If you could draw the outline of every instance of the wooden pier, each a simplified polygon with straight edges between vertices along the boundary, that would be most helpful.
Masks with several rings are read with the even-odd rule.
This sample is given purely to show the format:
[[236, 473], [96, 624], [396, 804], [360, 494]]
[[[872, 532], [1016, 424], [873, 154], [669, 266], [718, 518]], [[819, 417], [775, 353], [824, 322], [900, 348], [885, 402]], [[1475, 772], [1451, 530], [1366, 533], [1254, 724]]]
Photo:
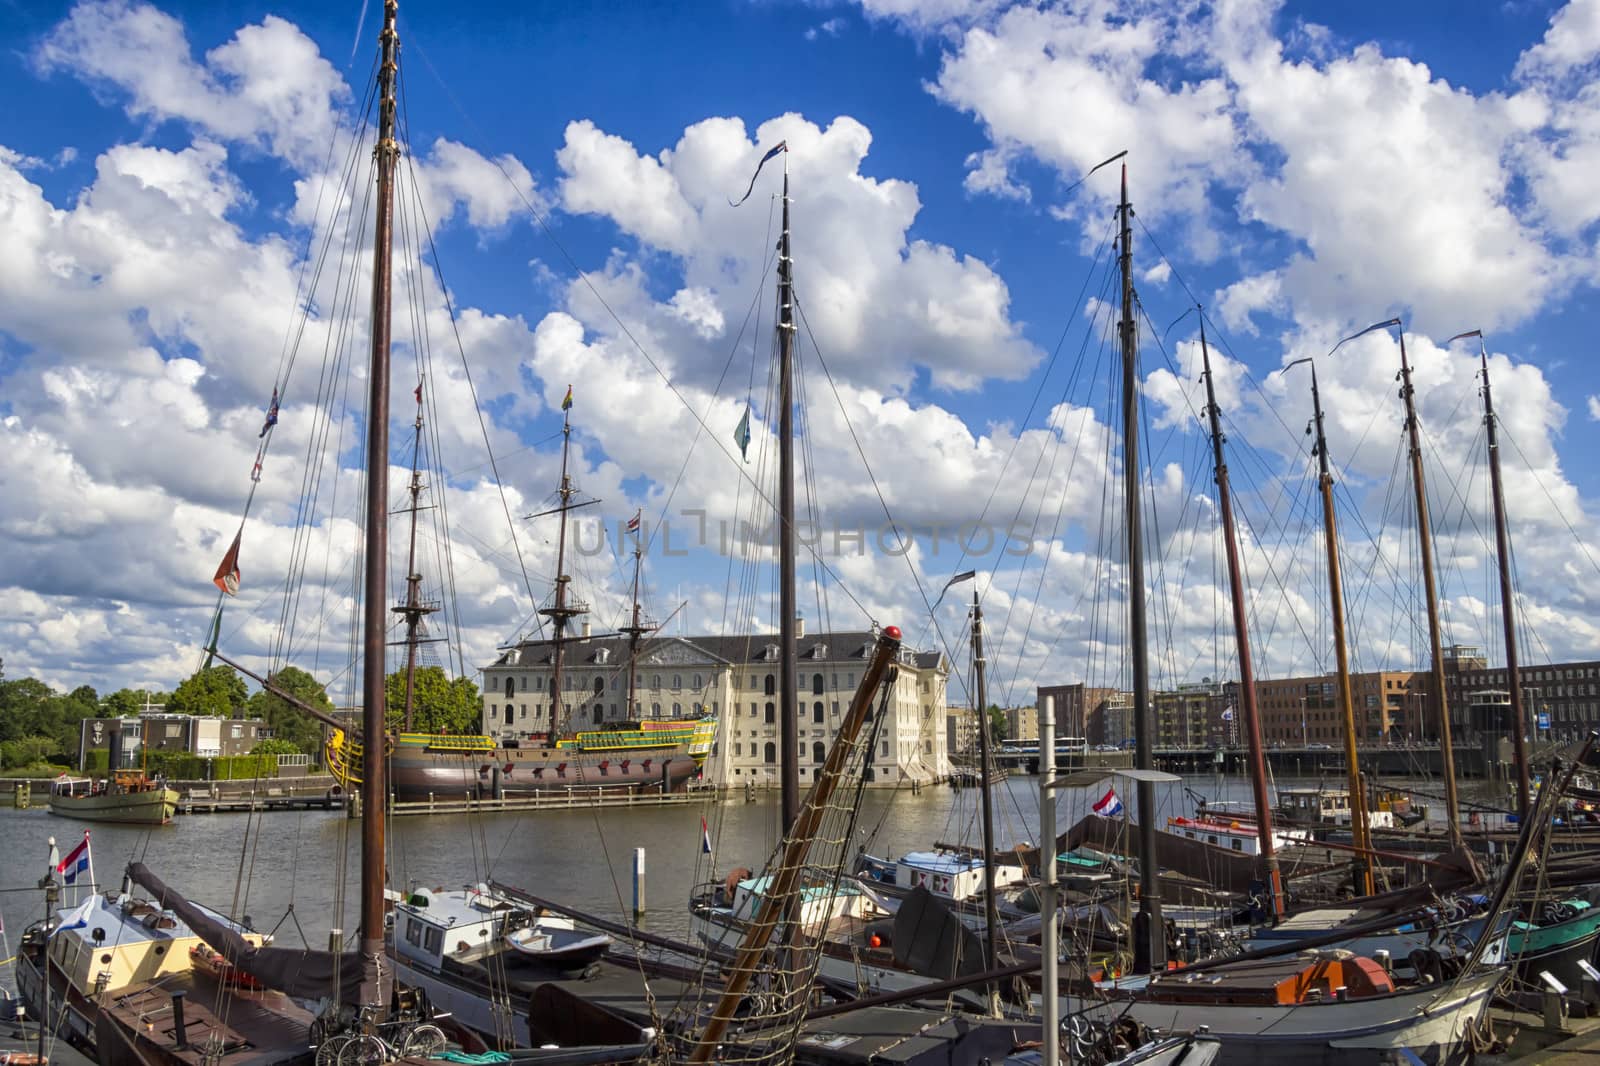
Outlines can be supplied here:
[[182, 815], [233, 812], [299, 810], [337, 810], [345, 807], [345, 797], [341, 790], [325, 788], [315, 791], [306, 791], [276, 785], [247, 791], [195, 788], [182, 792], [176, 811]]

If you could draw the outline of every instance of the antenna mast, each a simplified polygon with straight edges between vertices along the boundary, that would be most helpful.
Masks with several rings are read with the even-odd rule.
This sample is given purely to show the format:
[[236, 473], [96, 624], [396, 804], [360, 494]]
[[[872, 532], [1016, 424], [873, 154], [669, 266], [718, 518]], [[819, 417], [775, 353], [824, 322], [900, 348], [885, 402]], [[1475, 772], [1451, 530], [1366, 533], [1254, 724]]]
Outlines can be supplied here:
[[539, 613], [551, 620], [553, 628], [552, 649], [553, 656], [551, 723], [551, 742], [567, 732], [569, 717], [564, 695], [563, 673], [566, 627], [572, 618], [587, 612], [587, 605], [577, 601], [569, 601], [570, 576], [566, 574], [564, 566], [567, 525], [567, 513], [571, 508], [570, 501], [575, 492], [569, 473], [571, 388], [570, 384], [563, 405], [563, 429], [562, 465], [557, 512], [559, 517], [557, 572], [553, 606], [540, 609]]

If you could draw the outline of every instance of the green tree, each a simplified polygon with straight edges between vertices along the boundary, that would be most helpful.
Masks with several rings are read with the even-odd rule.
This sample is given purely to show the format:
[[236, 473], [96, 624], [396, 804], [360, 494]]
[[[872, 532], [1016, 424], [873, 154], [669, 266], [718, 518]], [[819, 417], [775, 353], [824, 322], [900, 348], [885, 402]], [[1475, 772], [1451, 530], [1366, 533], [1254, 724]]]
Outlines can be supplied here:
[[167, 711], [174, 713], [203, 716], [233, 717], [246, 706], [249, 694], [245, 683], [230, 666], [215, 666], [198, 672], [178, 685], [168, 702]]
[[101, 702], [101, 712], [107, 717], [135, 717], [146, 707], [147, 699], [151, 706], [164, 705], [168, 699], [165, 693], [126, 688], [122, 688], [106, 696]]
[[[478, 732], [481, 706], [477, 685], [470, 678], [462, 677], [451, 679], [440, 666], [428, 666], [415, 670], [412, 730], [417, 732], [463, 734]], [[386, 679], [387, 725], [391, 731], [400, 730], [404, 725], [405, 677], [403, 670], [389, 674]]]
[[1004, 711], [998, 705], [991, 705], [988, 709], [988, 722], [991, 742], [998, 745], [1007, 739], [1009, 729], [1007, 717]]
[[275, 737], [260, 741], [253, 747], [249, 754], [258, 756], [292, 754], [303, 754], [295, 745], [287, 740]]
[[[246, 708], [248, 715], [264, 720], [273, 733], [273, 739], [283, 741], [292, 746], [291, 750], [316, 756], [322, 749], [323, 724], [286, 700], [264, 689], [251, 695]], [[331, 714], [334, 708], [322, 684], [306, 671], [290, 665], [268, 676], [273, 686], [304, 703]]]

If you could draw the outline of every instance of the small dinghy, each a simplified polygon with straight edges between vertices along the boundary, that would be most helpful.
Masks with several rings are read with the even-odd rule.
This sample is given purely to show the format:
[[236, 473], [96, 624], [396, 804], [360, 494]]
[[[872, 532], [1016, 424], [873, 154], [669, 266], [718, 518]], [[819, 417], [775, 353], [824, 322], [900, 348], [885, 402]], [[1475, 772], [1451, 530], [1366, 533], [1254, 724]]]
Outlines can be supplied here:
[[599, 960], [611, 946], [612, 938], [608, 935], [536, 924], [512, 931], [502, 939], [514, 958], [560, 970], [580, 970]]

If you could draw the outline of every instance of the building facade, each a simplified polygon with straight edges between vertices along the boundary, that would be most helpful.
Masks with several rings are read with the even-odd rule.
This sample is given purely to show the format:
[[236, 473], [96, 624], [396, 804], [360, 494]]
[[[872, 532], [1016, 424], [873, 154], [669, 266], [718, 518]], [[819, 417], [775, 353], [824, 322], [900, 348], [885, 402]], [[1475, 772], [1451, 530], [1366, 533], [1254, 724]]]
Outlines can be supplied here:
[[[772, 635], [657, 637], [642, 640], [634, 672], [634, 713], [628, 711], [629, 657], [626, 637], [573, 637], [564, 642], [562, 700], [554, 700], [553, 647], [549, 640], [521, 642], [483, 670], [483, 731], [501, 740], [541, 741], [551, 734], [626, 720], [718, 716], [718, 739], [704, 769], [704, 781], [719, 787], [779, 787], [778, 717], [779, 645]], [[887, 719], [874, 725], [879, 747], [870, 771], [872, 784], [892, 785], [904, 780], [931, 781], [949, 776], [949, 752], [945, 700], [948, 665], [939, 653], [902, 650]], [[863, 674], [877, 635], [871, 631], [800, 636], [797, 645], [799, 772], [803, 788], [818, 772]]]
[[80, 724], [79, 768], [85, 768], [90, 751], [109, 751], [115, 736], [119, 752], [119, 769], [137, 768], [146, 754], [178, 753], [209, 757], [222, 757], [249, 754], [259, 742], [272, 737], [272, 730], [260, 719], [228, 718], [147, 712], [134, 717], [105, 717], [85, 718]]
[[[1524, 665], [1519, 670], [1526, 721], [1523, 725], [1525, 736], [1538, 739], [1575, 740], [1591, 730], [1600, 729], [1600, 661], [1590, 660], [1556, 664]], [[1453, 737], [1460, 743], [1477, 744], [1485, 733], [1498, 733], [1509, 729], [1509, 680], [1504, 666], [1490, 668], [1478, 648], [1459, 645], [1445, 649], [1446, 694], [1449, 703]], [[1498, 701], [1472, 699], [1475, 693], [1502, 692], [1507, 694], [1506, 709], [1497, 713], [1488, 709], [1499, 705]]]
[[[1106, 701], [1118, 694], [1116, 689], [1089, 686], [1080, 682], [1070, 684], [1038, 687], [1036, 707], [1042, 706], [1046, 696], [1054, 699], [1056, 736], [1061, 737], [1084, 738], [1093, 743], [1118, 743], [1118, 741], [1099, 741], [1094, 738], [1091, 723]], [[1030, 739], [1038, 739], [1036, 730]]]

